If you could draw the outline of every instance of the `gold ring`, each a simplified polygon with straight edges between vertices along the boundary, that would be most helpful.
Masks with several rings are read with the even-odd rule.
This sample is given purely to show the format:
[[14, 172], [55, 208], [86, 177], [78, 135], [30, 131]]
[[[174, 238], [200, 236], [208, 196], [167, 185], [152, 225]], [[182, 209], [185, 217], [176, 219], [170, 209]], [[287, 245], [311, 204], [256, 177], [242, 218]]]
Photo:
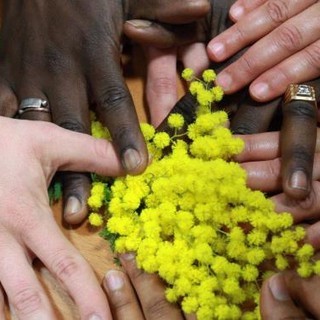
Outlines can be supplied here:
[[316, 107], [314, 108], [317, 108], [317, 104], [316, 95], [314, 87], [309, 85], [303, 84], [290, 84], [287, 89], [284, 96], [284, 104], [291, 103], [289, 102], [296, 101], [305, 101], [310, 103]]

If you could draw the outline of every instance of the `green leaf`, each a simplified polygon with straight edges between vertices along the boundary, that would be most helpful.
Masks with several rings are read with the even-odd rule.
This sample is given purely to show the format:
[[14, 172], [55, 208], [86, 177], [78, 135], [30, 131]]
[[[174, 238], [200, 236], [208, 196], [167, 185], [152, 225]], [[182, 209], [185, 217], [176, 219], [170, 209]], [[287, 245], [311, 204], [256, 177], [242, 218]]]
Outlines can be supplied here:
[[119, 238], [119, 234], [116, 234], [111, 232], [107, 229], [103, 229], [99, 234], [101, 237], [108, 241], [113, 252], [115, 251], [115, 241]]

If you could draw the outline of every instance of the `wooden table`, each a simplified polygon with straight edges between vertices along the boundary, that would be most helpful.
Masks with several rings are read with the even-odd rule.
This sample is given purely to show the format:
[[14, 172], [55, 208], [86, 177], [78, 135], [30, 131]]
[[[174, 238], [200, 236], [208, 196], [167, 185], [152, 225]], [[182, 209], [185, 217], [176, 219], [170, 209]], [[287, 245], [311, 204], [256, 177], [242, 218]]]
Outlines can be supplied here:
[[[87, 222], [83, 223], [80, 227], [75, 228], [62, 226], [62, 207], [60, 202], [52, 207], [57, 222], [63, 231], [66, 238], [70, 240], [74, 245], [89, 262], [93, 268], [99, 280], [101, 281], [105, 273], [109, 268], [114, 267], [112, 254], [109, 248], [108, 243], [89, 227]], [[35, 264], [35, 270], [53, 305], [59, 320], [62, 319], [70, 320], [79, 318], [75, 305], [68, 295], [45, 267], [38, 261]], [[145, 61], [141, 52], [138, 48], [133, 48], [132, 57], [125, 57], [125, 75], [127, 83], [134, 100], [140, 120], [145, 122], [146, 118], [144, 96], [144, 87]], [[7, 319], [13, 319], [15, 318], [6, 307], [6, 315]], [[179, 91], [181, 94], [183, 90], [180, 82]]]

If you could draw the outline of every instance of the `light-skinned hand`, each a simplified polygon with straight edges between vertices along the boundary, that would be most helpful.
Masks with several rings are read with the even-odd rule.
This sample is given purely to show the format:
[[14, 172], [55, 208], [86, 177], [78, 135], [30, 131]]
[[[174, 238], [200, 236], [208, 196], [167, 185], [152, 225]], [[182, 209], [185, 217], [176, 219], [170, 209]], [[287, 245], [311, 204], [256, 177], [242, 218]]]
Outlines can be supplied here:
[[230, 16], [236, 22], [229, 29], [212, 39], [207, 46], [207, 51], [211, 60], [218, 62], [226, 60], [245, 47], [251, 46], [240, 58], [222, 71], [217, 78], [217, 83], [223, 87], [228, 94], [235, 92], [248, 85], [251, 96], [258, 101], [269, 101], [283, 94], [290, 83], [299, 83], [311, 80], [320, 76], [320, 25], [319, 21], [320, 9], [320, 2], [316, 0], [297, 1], [293, 0], [239, 0], [231, 7]]
[[1, 288], [0, 293], [0, 318], [5, 319], [3, 306], [5, 293], [10, 304], [17, 318], [26, 320], [55, 319], [51, 305], [44, 289], [39, 282], [31, 265], [34, 258], [39, 258], [52, 274], [60, 281], [77, 305], [82, 320], [111, 320], [110, 310], [103, 291], [92, 269], [88, 263], [65, 237], [55, 221], [49, 205], [47, 189], [52, 178], [57, 170], [64, 171], [94, 172], [107, 176], [120, 175], [124, 172], [113, 145], [103, 140], [95, 139], [87, 135], [68, 131], [48, 122], [21, 120], [17, 120], [0, 117], [0, 150], [1, 156], [0, 201], [0, 275]]

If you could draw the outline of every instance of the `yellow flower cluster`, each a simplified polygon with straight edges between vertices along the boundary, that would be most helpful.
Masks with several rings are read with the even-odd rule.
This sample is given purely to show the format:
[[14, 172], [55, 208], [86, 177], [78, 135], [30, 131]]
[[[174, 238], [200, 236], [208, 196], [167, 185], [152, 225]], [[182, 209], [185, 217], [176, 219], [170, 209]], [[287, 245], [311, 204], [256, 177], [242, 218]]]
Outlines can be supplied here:
[[[200, 105], [196, 119], [187, 129], [185, 135], [175, 135], [171, 137], [163, 132], [156, 133], [152, 126], [145, 124], [140, 126], [147, 142], [149, 152], [153, 154], [153, 161], [142, 175], [117, 178], [111, 186], [111, 198], [106, 211], [109, 218], [106, 227], [108, 233], [116, 235], [115, 248], [117, 252], [135, 251], [138, 266], [147, 272], [156, 273], [167, 283], [166, 296], [169, 301], [174, 302], [179, 301], [185, 313], [196, 313], [198, 320], [260, 319], [259, 306], [259, 293], [261, 282], [274, 271], [286, 269], [289, 265], [289, 258], [294, 257], [298, 272], [304, 277], [320, 271], [320, 263], [312, 262], [313, 248], [309, 245], [300, 245], [305, 233], [303, 227], [292, 227], [293, 219], [289, 213], [276, 214], [274, 206], [261, 192], [248, 189], [246, 185], [246, 174], [239, 164], [231, 161], [233, 156], [243, 149], [243, 141], [232, 136], [226, 127], [228, 120], [227, 114], [222, 111], [211, 113], [209, 104], [222, 98], [206, 82], [214, 80], [215, 74], [209, 71], [204, 74], [204, 85], [195, 91]], [[102, 188], [98, 181], [93, 186], [89, 204], [95, 210], [100, 205]], [[180, 128], [185, 124], [182, 118], [176, 114], [169, 116], [168, 123], [173, 128]], [[269, 262], [270, 269], [262, 271], [260, 267], [265, 260]], [[185, 78], [192, 79], [193, 73], [185, 70]]]

